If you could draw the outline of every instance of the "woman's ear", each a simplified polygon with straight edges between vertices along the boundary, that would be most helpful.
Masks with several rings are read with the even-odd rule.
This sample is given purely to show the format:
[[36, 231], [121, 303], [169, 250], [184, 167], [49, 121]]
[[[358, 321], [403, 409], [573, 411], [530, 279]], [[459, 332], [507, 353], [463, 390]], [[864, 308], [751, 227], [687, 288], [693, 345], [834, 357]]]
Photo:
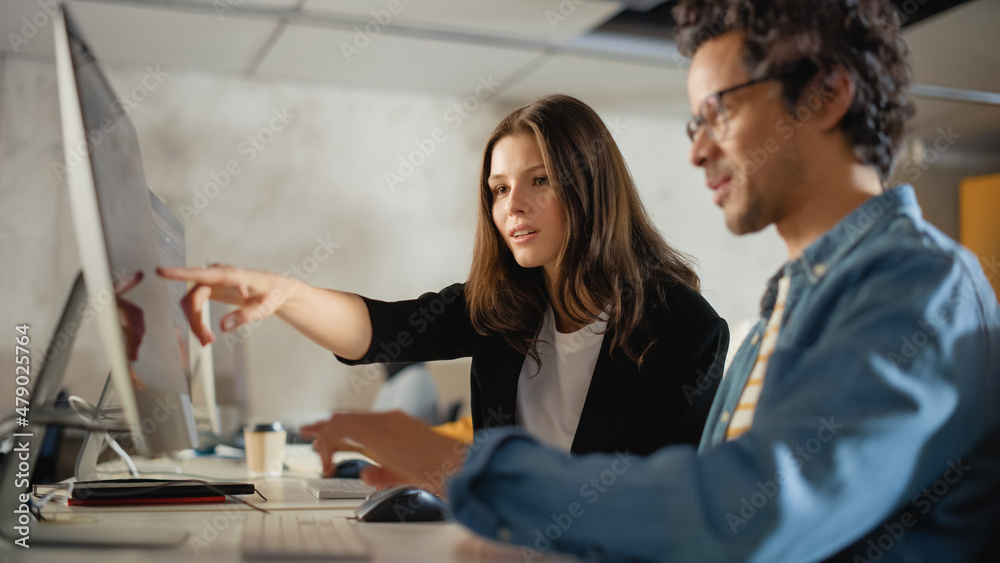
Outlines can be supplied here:
[[840, 65], [836, 65], [822, 78], [819, 86], [822, 92], [822, 105], [815, 118], [821, 129], [828, 132], [838, 128], [843, 118], [853, 103], [855, 95], [855, 82], [847, 69]]

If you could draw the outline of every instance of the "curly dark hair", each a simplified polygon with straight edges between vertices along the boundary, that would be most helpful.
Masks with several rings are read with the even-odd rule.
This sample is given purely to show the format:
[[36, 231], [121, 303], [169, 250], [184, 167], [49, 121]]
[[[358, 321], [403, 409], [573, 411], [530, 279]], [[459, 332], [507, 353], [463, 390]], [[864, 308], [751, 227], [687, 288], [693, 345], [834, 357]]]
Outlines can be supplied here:
[[[691, 57], [703, 43], [733, 30], [744, 34], [743, 65], [749, 76], [782, 75], [784, 101], [790, 111], [800, 99], [813, 76], [826, 76], [836, 65], [847, 69], [855, 85], [854, 101], [840, 123], [841, 129], [860, 161], [877, 169], [883, 182], [889, 177], [895, 155], [901, 143], [906, 121], [915, 113], [908, 89], [911, 79], [908, 49], [901, 36], [899, 14], [889, 0], [682, 0], [673, 10], [678, 25], [677, 42], [681, 54]], [[804, 65], [812, 69], [813, 73], [789, 72], [791, 68], [801, 69]]]

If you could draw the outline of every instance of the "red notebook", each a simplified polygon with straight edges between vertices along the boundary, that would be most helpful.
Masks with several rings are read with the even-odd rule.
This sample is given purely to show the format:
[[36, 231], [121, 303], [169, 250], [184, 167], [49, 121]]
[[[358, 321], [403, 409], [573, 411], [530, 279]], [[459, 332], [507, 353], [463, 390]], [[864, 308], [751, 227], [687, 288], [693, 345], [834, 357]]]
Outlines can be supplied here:
[[68, 506], [101, 506], [124, 505], [160, 505], [177, 504], [200, 503], [225, 503], [226, 497], [221, 495], [218, 496], [180, 497], [162, 498], [109, 498], [83, 499], [68, 498]]

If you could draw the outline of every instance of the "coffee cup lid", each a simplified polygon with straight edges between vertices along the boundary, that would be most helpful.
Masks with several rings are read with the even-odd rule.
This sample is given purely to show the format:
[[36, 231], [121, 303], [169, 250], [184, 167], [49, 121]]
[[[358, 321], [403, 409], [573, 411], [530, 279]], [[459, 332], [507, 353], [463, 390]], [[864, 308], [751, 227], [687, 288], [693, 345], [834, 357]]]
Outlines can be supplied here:
[[276, 422], [259, 423], [253, 424], [249, 427], [252, 432], [261, 432], [280, 431], [284, 430], [280, 422], [274, 421]]

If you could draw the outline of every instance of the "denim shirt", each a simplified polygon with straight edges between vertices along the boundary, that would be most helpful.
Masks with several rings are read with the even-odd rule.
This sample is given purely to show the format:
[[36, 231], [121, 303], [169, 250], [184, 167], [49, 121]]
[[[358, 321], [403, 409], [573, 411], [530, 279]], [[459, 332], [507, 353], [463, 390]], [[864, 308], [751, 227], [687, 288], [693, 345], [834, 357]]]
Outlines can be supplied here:
[[[671, 445], [644, 459], [625, 454], [572, 456], [546, 448], [515, 428], [478, 433], [463, 470], [448, 483], [456, 518], [480, 534], [520, 544], [527, 561], [550, 549], [596, 559], [656, 561], [964, 561], [978, 558], [997, 527], [1000, 478], [1000, 307], [977, 258], [923, 220], [911, 186], [901, 186], [868, 200], [784, 266], [769, 283], [761, 303], [761, 319], [740, 347], [716, 396], [699, 449]], [[724, 441], [726, 426], [752, 368], [781, 275], [789, 275], [791, 283], [778, 340], [770, 358], [752, 429], [736, 440]]]
[[[789, 276], [791, 283], [776, 347], [777, 358], [772, 357], [767, 370], [768, 377], [777, 370], [779, 379], [785, 370], [781, 363], [794, 350], [814, 345], [827, 328], [827, 319], [834, 315], [834, 304], [839, 305], [843, 292], [853, 292], [857, 300], [881, 307], [892, 305], [881, 301], [886, 297], [896, 300], [905, 298], [905, 286], [911, 284], [904, 272], [897, 272], [894, 277], [899, 278], [899, 293], [886, 295], [886, 280], [878, 284], [851, 281], [865, 268], [871, 269], [875, 256], [889, 258], [896, 245], [902, 246], [904, 240], [941, 253], [954, 253], [968, 272], [955, 272], [970, 275], [969, 280], [954, 288], [956, 300], [967, 296], [975, 301], [977, 289], [982, 291], [988, 304], [991, 292], [988, 284], [977, 287], [973, 285], [981, 268], [976, 258], [963, 251], [951, 240], [923, 221], [912, 187], [900, 186], [867, 202], [807, 248], [799, 259], [788, 262], [770, 279], [760, 304], [760, 316], [734, 357], [711, 410], [699, 451], [704, 451], [724, 441], [727, 426], [756, 360], [765, 328], [776, 301], [778, 281], [783, 275]], [[923, 340], [935, 331], [933, 314], [924, 314], [911, 331], [903, 330], [899, 335], [897, 347], [884, 350], [889, 361], [906, 362], [928, 343]], [[872, 329], [895, 336], [896, 324], [888, 322]], [[913, 298], [925, 288], [913, 288]], [[827, 272], [839, 279], [826, 281]], [[909, 267], [917, 270], [921, 265], [915, 261]], [[907, 305], [928, 306], [926, 302]], [[934, 260], [931, 253], [925, 259]]]

